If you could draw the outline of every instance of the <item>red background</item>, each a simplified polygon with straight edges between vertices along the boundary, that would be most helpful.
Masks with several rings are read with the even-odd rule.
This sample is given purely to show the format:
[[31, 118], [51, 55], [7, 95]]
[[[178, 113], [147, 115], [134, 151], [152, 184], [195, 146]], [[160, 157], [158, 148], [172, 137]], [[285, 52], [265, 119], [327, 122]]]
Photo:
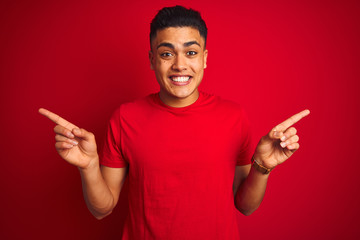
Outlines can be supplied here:
[[359, 239], [360, 196], [359, 191], [359, 111], [360, 1], [289, 1], [285, 0], [265, 1], [236, 1], [224, 0], [220, 2], [198, 1], [93, 1], [9, 1], [0, 2], [0, 41], [1, 156], [2, 170], [0, 176], [0, 239], [119, 239], [123, 220], [126, 214], [126, 188], [117, 207], [112, 215], [101, 221], [95, 220], [88, 211], [82, 197], [80, 177], [77, 169], [61, 160], [54, 148], [53, 123], [38, 114], [38, 107], [48, 108], [74, 123], [94, 132], [100, 146], [104, 136], [107, 121], [117, 105], [159, 90], [154, 75], [150, 69], [148, 59], [149, 42], [148, 37], [150, 20], [160, 8], [180, 3], [201, 11], [209, 29], [208, 43], [209, 57], [201, 89], [241, 103], [246, 109], [254, 127], [255, 138], [259, 138], [275, 125], [298, 111], [308, 108], [313, 113], [296, 125], [299, 131], [301, 148], [290, 160], [277, 168], [271, 175], [266, 195], [261, 207], [250, 217], [238, 216], [243, 239]]

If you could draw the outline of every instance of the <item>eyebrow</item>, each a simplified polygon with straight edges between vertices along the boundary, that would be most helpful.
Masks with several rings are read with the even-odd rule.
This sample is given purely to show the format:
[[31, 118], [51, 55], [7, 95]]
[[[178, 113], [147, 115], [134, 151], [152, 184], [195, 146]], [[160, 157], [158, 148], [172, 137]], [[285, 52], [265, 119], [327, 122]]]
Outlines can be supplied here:
[[175, 48], [173, 44], [166, 42], [162, 42], [164, 43], [160, 43], [157, 47], [157, 49], [163, 46], [163, 47], [167, 47], [173, 49]]
[[184, 47], [188, 47], [195, 44], [196, 46], [197, 44], [200, 48], [200, 44], [196, 41], [189, 41], [191, 42], [187, 42], [183, 44]]
[[[174, 45], [170, 43], [166, 42], [162, 42], [164, 43], [160, 43], [157, 47], [157, 49], [163, 46], [163, 47], [167, 47], [173, 49], [175, 49]], [[188, 47], [195, 44], [196, 45], [200, 46], [200, 44], [196, 41], [190, 41], [183, 44], [184, 47]]]

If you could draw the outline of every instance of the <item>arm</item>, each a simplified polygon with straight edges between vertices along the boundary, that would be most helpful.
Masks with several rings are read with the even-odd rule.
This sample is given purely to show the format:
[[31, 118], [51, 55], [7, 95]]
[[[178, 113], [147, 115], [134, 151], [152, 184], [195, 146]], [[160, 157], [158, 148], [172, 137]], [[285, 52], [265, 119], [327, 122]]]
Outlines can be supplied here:
[[105, 217], [111, 213], [113, 209], [116, 205], [118, 201], [121, 190], [127, 174], [127, 168], [112, 168], [104, 166], [99, 167], [99, 164], [93, 168], [87, 169], [79, 169], [80, 171], [83, 189], [83, 193], [85, 201], [90, 212], [99, 220]]
[[268, 178], [269, 174], [263, 174], [256, 170], [250, 164], [243, 166], [237, 166], [235, 172], [234, 185], [235, 205], [238, 210], [243, 214], [247, 216], [253, 213], [260, 205], [264, 196], [266, 188]]
[[57, 124], [54, 129], [56, 142], [55, 146], [57, 151], [62, 158], [69, 163], [78, 167], [81, 177], [85, 201], [90, 211], [97, 219], [101, 219], [111, 213], [118, 200], [121, 189], [127, 173], [127, 168], [113, 168], [103, 167], [100, 169], [96, 143], [94, 134], [83, 129], [81, 129], [57, 115], [45, 109], [39, 109], [39, 113], [47, 117]]
[[[299, 138], [296, 134], [297, 132], [295, 128], [291, 126], [309, 114], [309, 110], [305, 110], [291, 117], [282, 123], [273, 128], [268, 134], [262, 137], [256, 148], [254, 155], [254, 159], [262, 166], [268, 169], [272, 169], [284, 162], [299, 148]], [[245, 215], [249, 215], [255, 211], [260, 205], [264, 196], [269, 175], [269, 173], [266, 174], [262, 173], [250, 165], [236, 167], [234, 182], [235, 205], [238, 210]]]

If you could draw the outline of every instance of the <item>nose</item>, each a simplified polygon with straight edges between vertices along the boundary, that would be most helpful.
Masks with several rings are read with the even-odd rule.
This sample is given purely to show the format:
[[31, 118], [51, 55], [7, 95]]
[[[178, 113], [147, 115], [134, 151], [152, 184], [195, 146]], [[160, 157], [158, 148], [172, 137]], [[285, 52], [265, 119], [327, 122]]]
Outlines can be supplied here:
[[172, 67], [173, 70], [180, 71], [186, 70], [187, 66], [186, 68], [186, 57], [181, 55], [177, 55], [174, 59], [174, 61]]

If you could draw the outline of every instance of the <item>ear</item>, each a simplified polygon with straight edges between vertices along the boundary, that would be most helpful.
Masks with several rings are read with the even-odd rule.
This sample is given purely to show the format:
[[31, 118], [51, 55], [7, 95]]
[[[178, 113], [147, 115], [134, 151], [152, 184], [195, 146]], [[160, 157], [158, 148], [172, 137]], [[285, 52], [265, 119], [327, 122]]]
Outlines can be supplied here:
[[149, 56], [150, 66], [151, 70], [154, 70], [153, 61], [153, 56], [154, 56], [152, 52], [152, 50], [149, 51]]
[[204, 54], [204, 70], [207, 66], [207, 61], [208, 51], [209, 50], [205, 49]]

